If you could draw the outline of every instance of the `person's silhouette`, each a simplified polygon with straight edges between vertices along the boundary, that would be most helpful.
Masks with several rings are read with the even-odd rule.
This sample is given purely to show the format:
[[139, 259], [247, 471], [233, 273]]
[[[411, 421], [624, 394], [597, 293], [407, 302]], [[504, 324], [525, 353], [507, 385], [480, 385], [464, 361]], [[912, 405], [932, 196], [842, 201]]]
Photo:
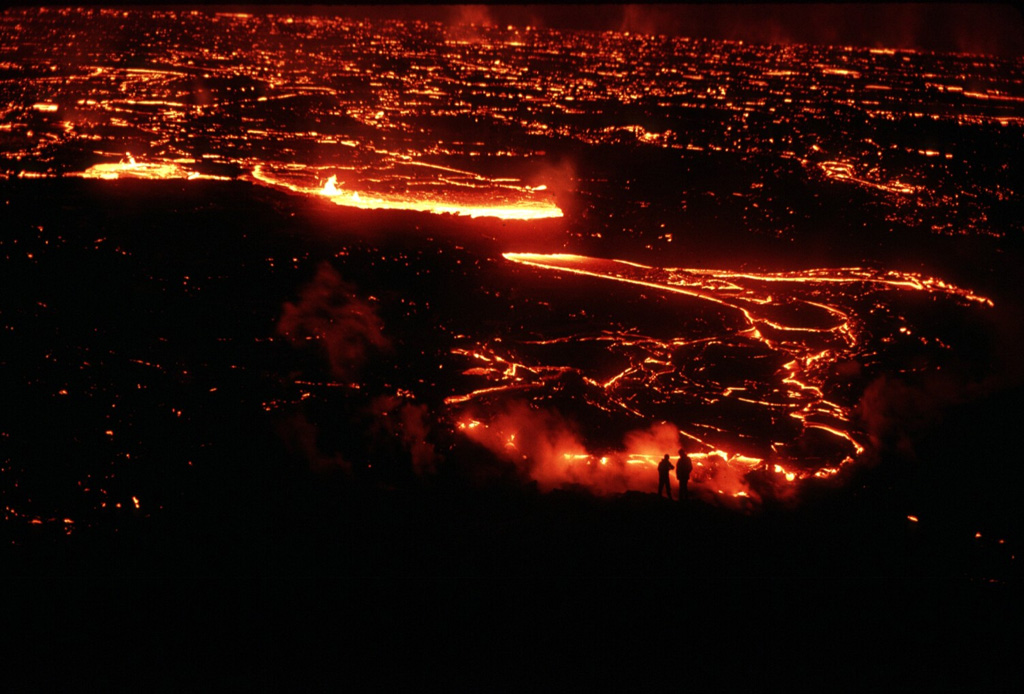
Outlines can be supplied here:
[[693, 469], [693, 465], [684, 449], [680, 447], [679, 452], [679, 457], [676, 467], [676, 474], [679, 484], [678, 500], [682, 501], [688, 497], [688, 481]]
[[672, 501], [669, 473], [673, 468], [668, 454], [665, 454], [658, 466], [659, 480], [658, 494], [660, 498], [663, 488], [668, 499]]

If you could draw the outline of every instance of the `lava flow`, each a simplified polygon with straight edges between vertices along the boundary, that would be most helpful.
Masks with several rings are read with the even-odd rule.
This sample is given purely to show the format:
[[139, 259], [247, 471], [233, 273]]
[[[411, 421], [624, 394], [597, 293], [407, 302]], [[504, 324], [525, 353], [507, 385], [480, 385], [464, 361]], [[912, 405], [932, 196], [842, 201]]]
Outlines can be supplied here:
[[[1018, 166], [1024, 154], [1024, 69], [1019, 56], [889, 46], [735, 40], [661, 31], [661, 22], [612, 22], [608, 31], [569, 31], [443, 10], [430, 21], [288, 10], [284, 6], [246, 13], [180, 8], [17, 8], [0, 11], [0, 251], [0, 338], [10, 341], [0, 365], [7, 400], [20, 404], [0, 422], [2, 502], [11, 520], [77, 531], [112, 510], [148, 513], [165, 485], [212, 451], [244, 450], [251, 436], [210, 447], [225, 410], [259, 403], [243, 431], [268, 430], [268, 418], [286, 418], [311, 465], [363, 466], [390, 484], [383, 460], [399, 464], [403, 447], [418, 474], [432, 466], [427, 429], [477, 441], [546, 489], [574, 483], [601, 491], [655, 490], [657, 461], [684, 448], [692, 460], [694, 495], [743, 506], [797, 495], [819, 481], [845, 480], [852, 467], [900, 450], [917, 425], [880, 426], [877, 392], [890, 381], [913, 385], [957, 371], [955, 398], [1000, 380], [1017, 343], [1015, 274], [1024, 233]], [[272, 333], [309, 278], [310, 329]], [[607, 256], [538, 255], [560, 249]]]
[[[472, 217], [488, 217], [506, 220], [536, 220], [562, 217], [563, 213], [556, 205], [538, 196], [547, 186], [530, 187], [511, 181], [495, 181], [467, 172], [416, 163], [406, 163], [390, 183], [390, 190], [376, 191], [349, 189], [339, 182], [336, 174], [331, 174], [321, 186], [312, 184], [304, 167], [273, 167], [260, 164], [253, 168], [252, 176], [257, 182], [309, 195], [321, 195], [337, 205], [367, 210], [399, 210]], [[413, 176], [414, 167], [438, 169], [447, 174], [425, 179]], [[408, 192], [419, 187], [420, 192]]]
[[[685, 447], [694, 463], [691, 485], [703, 496], [728, 497], [744, 506], [768, 492], [777, 498], [790, 496], [802, 480], [830, 478], [864, 455], [870, 438], [859, 428], [855, 411], [860, 393], [836, 374], [860, 373], [877, 352], [901, 337], [946, 350], [940, 338], [917, 334], [907, 317], [892, 312], [907, 292], [921, 292], [965, 306], [992, 306], [989, 299], [934, 278], [909, 273], [842, 268], [763, 273], [694, 268], [657, 268], [626, 261], [564, 254], [505, 253], [505, 260], [546, 273], [623, 285], [616, 297], [634, 291], [639, 301], [652, 301], [646, 291], [677, 297], [679, 304], [670, 316], [676, 335], [657, 337], [640, 333], [623, 315], [615, 330], [605, 326], [551, 339], [506, 340], [455, 348], [452, 353], [468, 361], [464, 376], [487, 381], [487, 386], [450, 396], [446, 403], [463, 411], [459, 430], [525, 469], [545, 487], [573, 482], [608, 491], [650, 488], [659, 457]], [[574, 377], [583, 383], [571, 397], [598, 412], [614, 413], [640, 425], [623, 436], [622, 445], [584, 443], [596, 437], [545, 404], [563, 397]], [[866, 315], [890, 313], [888, 321], [873, 316], [869, 326]], [[583, 357], [596, 349], [604, 358]], [[641, 423], [654, 420], [661, 423], [644, 429]], [[612, 374], [605, 370], [610, 363], [620, 364]]]
[[189, 180], [204, 179], [227, 181], [230, 177], [206, 175], [187, 167], [193, 161], [189, 159], [182, 159], [171, 161], [147, 161], [139, 162], [131, 153], [127, 153], [118, 163], [103, 163], [94, 165], [76, 175], [82, 178], [106, 180], [116, 180], [122, 178], [129, 178], [153, 180], [168, 179], [185, 179]]

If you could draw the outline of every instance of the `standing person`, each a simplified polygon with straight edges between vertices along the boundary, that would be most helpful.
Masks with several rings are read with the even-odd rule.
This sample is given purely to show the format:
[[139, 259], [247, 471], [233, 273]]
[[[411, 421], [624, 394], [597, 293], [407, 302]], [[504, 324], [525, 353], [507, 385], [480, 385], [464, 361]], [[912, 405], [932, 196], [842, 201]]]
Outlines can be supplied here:
[[670, 502], [672, 500], [669, 473], [674, 468], [670, 461], [669, 455], [666, 453], [658, 465], [659, 479], [658, 495], [661, 496], [663, 488]]
[[693, 469], [693, 465], [684, 449], [680, 448], [678, 452], [679, 456], [676, 467], [676, 474], [679, 484], [678, 500], [681, 501], [688, 497], [688, 481]]

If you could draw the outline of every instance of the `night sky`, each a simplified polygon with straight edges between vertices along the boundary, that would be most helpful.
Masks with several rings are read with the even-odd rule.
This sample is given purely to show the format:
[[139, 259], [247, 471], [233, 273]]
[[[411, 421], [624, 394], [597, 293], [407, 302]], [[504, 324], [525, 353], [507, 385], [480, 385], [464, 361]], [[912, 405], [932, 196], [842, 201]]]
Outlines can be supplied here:
[[[412, 18], [463, 24], [491, 24], [602, 31], [609, 30], [777, 44], [798, 43], [917, 49], [929, 51], [1019, 55], [1024, 51], [1024, 20], [1018, 7], [1008, 3], [712, 3], [596, 4], [576, 3], [551, 5], [506, 3], [465, 5], [430, 3], [353, 5], [306, 3], [282, 4], [256, 3], [229, 7], [316, 14], [336, 13], [350, 16]], [[208, 7], [221, 3], [200, 3]]]

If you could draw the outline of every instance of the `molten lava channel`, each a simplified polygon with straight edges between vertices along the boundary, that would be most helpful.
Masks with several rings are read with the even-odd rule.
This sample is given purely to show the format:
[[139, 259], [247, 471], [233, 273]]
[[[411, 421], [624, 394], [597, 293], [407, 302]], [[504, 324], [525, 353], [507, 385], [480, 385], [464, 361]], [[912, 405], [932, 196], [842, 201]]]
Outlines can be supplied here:
[[80, 178], [106, 180], [131, 179], [164, 180], [182, 179], [189, 180], [205, 179], [210, 180], [230, 180], [230, 177], [206, 175], [189, 168], [189, 164], [195, 163], [190, 159], [143, 161], [139, 161], [129, 152], [116, 163], [102, 163], [94, 165], [78, 174]]
[[[384, 192], [345, 187], [333, 173], [320, 185], [312, 182], [320, 178], [318, 170], [311, 175], [307, 167], [258, 163], [252, 169], [251, 178], [258, 183], [306, 195], [325, 198], [340, 206], [366, 210], [397, 210], [469, 217], [529, 221], [560, 218], [564, 214], [559, 207], [544, 197], [546, 186], [527, 186], [508, 180], [493, 180], [476, 174], [443, 167], [403, 161], [405, 170], [429, 169], [443, 171], [457, 176], [458, 180], [443, 176], [418, 177], [407, 174], [399, 176], [395, 187], [417, 189], [416, 193]], [[131, 153], [126, 153], [119, 161], [96, 164], [76, 175], [82, 178], [112, 181], [122, 179], [171, 180], [231, 180], [227, 177], [204, 174], [191, 167], [194, 163], [192, 159], [138, 161]]]
[[[505, 180], [494, 180], [468, 172], [414, 163], [399, 162], [404, 172], [395, 177], [394, 187], [400, 189], [417, 189], [417, 193], [362, 190], [348, 187], [338, 181], [337, 175], [331, 174], [322, 185], [313, 185], [304, 166], [300, 172], [291, 167], [274, 167], [260, 164], [253, 168], [252, 176], [256, 181], [269, 186], [284, 188], [300, 194], [321, 196], [340, 206], [369, 210], [395, 210], [444, 214], [474, 218], [486, 217], [499, 219], [531, 221], [563, 217], [560, 207], [541, 196], [547, 186], [530, 187]], [[407, 172], [418, 168], [439, 169], [459, 175], [460, 180], [455, 181], [443, 176], [416, 176]], [[324, 180], [314, 171], [315, 180]]]

